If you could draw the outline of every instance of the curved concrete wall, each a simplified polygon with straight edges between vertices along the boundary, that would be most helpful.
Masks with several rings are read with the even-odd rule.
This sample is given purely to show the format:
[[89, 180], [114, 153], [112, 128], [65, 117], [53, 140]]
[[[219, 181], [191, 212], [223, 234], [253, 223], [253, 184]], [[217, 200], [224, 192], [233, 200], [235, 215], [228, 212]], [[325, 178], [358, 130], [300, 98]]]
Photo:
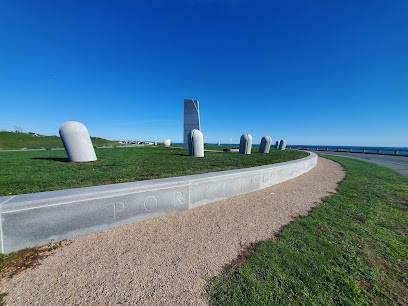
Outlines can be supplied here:
[[0, 197], [0, 207], [1, 253], [7, 253], [25, 248], [77, 237], [102, 230], [161, 216], [207, 204], [219, 200], [262, 189], [296, 177], [312, 169], [317, 164], [317, 155], [311, 152], [308, 157], [293, 161], [283, 163], [250, 168], [180, 177], [153, 180], [64, 190], [21, 195]]

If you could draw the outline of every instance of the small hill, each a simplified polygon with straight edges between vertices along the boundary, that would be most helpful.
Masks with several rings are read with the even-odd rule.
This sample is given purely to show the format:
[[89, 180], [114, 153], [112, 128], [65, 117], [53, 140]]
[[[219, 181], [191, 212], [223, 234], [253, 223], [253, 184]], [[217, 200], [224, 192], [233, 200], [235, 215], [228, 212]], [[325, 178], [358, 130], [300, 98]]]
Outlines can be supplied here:
[[[7, 132], [0, 132], [0, 148], [4, 150], [12, 150], [24, 148], [30, 149], [49, 148], [54, 148], [58, 147], [63, 148], [63, 144], [59, 136], [35, 136], [32, 134], [25, 133]], [[91, 137], [92, 142], [94, 146], [101, 146], [118, 145], [118, 142], [108, 140], [96, 137]]]

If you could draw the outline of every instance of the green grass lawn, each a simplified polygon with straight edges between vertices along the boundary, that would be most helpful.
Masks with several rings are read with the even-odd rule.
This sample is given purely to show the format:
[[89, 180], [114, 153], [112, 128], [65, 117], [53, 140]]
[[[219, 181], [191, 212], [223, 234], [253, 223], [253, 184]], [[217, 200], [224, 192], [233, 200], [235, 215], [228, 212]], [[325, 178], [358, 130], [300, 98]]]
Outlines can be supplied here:
[[263, 241], [258, 243], [248, 252], [225, 269], [224, 273], [210, 280], [208, 294], [212, 304], [231, 305], [294, 305], [298, 304], [319, 305], [395, 305], [408, 305], [408, 206], [408, 179], [389, 169], [362, 161], [340, 157], [325, 157], [341, 163], [345, 168], [348, 175], [338, 188], [339, 193], [328, 198], [309, 215], [295, 221], [283, 228], [276, 241]]
[[[45, 136], [35, 137], [30, 134], [10, 132], [0, 132], [0, 148], [4, 150], [17, 150], [23, 148], [31, 149], [48, 148], [55, 148], [59, 147], [63, 148], [63, 144], [60, 137], [54, 136]], [[118, 145], [118, 142], [116, 142], [100, 138], [92, 137], [91, 139], [94, 146], [101, 146]]]
[[[222, 146], [214, 145], [210, 145], [206, 144], [204, 147], [205, 150], [212, 150], [223, 151], [223, 149], [239, 148], [239, 146], [232, 146], [226, 145]], [[259, 147], [253, 147], [252, 150], [252, 152], [257, 152], [258, 149], [259, 151]]]
[[72, 188], [117, 183], [136, 181], [179, 176], [250, 167], [283, 162], [308, 156], [308, 153], [290, 150], [286, 151], [271, 150], [270, 154], [263, 154], [257, 153], [258, 148], [253, 148], [253, 155], [242, 155], [237, 153], [223, 152], [205, 152], [205, 158], [196, 158], [188, 156], [188, 152], [184, 151], [179, 147], [148, 146], [139, 147], [95, 149], [99, 162], [80, 164], [68, 163], [68, 159], [64, 150], [10, 152], [0, 152], [0, 195], [2, 196]]

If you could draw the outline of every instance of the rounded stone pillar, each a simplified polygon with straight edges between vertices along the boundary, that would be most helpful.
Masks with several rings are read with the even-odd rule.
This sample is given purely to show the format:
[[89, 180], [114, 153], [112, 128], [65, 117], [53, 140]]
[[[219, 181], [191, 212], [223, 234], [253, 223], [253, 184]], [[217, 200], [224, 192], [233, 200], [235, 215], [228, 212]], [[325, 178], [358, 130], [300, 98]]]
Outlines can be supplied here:
[[285, 150], [286, 148], [287, 141], [286, 140], [282, 140], [280, 141], [279, 150]]
[[204, 157], [204, 148], [203, 135], [201, 131], [197, 129], [194, 129], [189, 132], [188, 137], [188, 146], [189, 154], [190, 156], [199, 157]]
[[280, 141], [276, 141], [275, 148], [278, 149], [279, 149], [280, 143]]
[[272, 140], [270, 136], [264, 136], [261, 140], [259, 149], [259, 153], [269, 153], [270, 148]]
[[252, 142], [252, 136], [249, 134], [243, 134], [240, 139], [240, 144], [239, 153], [242, 154], [251, 154]]
[[87, 128], [83, 124], [79, 122], [73, 121], [68, 121], [61, 125], [59, 132], [62, 141], [69, 159], [72, 162], [85, 162], [96, 161], [97, 159]]

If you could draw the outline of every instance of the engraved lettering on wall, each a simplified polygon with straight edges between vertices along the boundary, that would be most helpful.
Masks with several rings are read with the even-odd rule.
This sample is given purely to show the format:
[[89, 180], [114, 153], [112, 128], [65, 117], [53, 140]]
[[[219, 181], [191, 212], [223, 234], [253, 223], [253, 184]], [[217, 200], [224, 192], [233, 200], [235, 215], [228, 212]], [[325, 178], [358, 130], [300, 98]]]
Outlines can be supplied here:
[[120, 212], [122, 212], [125, 208], [125, 203], [121, 202], [117, 202], [119, 203], [115, 203], [113, 204], [114, 212], [113, 210], [114, 214], [114, 218], [117, 218]]
[[181, 192], [174, 192], [174, 205], [177, 205], [184, 204], [183, 197], [183, 193]]
[[237, 190], [241, 190], [243, 186], [242, 185], [242, 180], [240, 179], [236, 181], [236, 188]]
[[225, 182], [223, 183], [222, 183], [218, 186], [220, 186], [220, 193], [223, 194], [227, 191], [227, 183]]
[[263, 182], [265, 183], [269, 182], [270, 178], [271, 178], [271, 174], [269, 173], [265, 173], [263, 176]]
[[205, 185], [204, 188], [204, 196], [207, 197], [211, 196], [211, 191], [210, 193], [211, 186], [207, 185]]
[[157, 209], [158, 203], [158, 198], [155, 196], [150, 196], [146, 198], [144, 202], [144, 207], [146, 211], [153, 211], [156, 207]]

